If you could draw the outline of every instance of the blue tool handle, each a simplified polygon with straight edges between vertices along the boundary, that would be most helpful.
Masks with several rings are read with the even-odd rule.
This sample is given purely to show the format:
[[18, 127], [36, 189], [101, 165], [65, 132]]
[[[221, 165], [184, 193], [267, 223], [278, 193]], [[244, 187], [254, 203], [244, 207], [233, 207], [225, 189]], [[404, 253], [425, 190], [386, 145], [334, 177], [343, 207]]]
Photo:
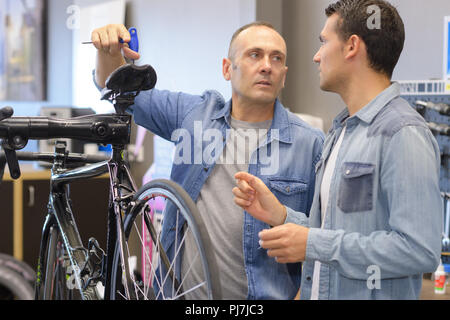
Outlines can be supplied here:
[[[128, 44], [130, 49], [136, 52], [139, 52], [139, 44], [137, 32], [136, 28], [133, 27], [128, 30], [130, 34], [131, 38], [130, 42]], [[120, 43], [124, 43], [123, 39], [120, 39]]]
[[[139, 44], [137, 32], [136, 28], [133, 27], [128, 30], [130, 34], [131, 38], [130, 42], [128, 44], [129, 48], [134, 51], [137, 52], [139, 52]], [[122, 45], [124, 43], [123, 39], [119, 37], [119, 41]], [[82, 44], [90, 44], [94, 43], [90, 41], [88, 42], [82, 42]]]

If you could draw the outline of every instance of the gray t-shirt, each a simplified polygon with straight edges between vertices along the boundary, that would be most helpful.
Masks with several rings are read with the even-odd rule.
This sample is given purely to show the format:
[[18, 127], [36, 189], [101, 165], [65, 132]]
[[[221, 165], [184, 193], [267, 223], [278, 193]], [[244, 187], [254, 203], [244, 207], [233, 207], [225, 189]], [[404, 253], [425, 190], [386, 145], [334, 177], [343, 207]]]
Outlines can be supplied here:
[[[216, 256], [219, 274], [211, 276], [219, 277], [221, 281], [223, 298], [230, 300], [247, 298], [248, 287], [243, 254], [243, 210], [234, 203], [234, 197], [231, 190], [237, 185], [234, 176], [239, 171], [247, 171], [252, 155], [256, 148], [264, 142], [271, 124], [272, 120], [262, 122], [252, 123], [241, 121], [231, 118], [231, 128], [228, 133], [229, 137], [226, 145], [211, 174], [206, 181], [201, 190], [196, 204], [203, 219], [211, 239]], [[183, 284], [184, 291], [199, 283], [198, 276], [201, 271], [199, 264], [196, 264], [189, 270], [189, 261], [196, 252], [193, 248], [194, 239], [187, 236], [186, 240], [182, 265], [182, 274], [189, 273]], [[199, 299], [205, 299], [204, 293], [197, 290], [188, 298]]]

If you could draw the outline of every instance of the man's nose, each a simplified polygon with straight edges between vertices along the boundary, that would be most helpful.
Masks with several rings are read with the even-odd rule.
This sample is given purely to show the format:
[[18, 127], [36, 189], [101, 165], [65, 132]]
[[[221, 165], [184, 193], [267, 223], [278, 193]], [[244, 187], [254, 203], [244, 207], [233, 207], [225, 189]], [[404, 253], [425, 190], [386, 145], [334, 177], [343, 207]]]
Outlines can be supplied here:
[[261, 72], [268, 73], [270, 73], [272, 68], [271, 60], [269, 56], [267, 56], [262, 59]]
[[321, 50], [317, 51], [313, 58], [313, 61], [316, 63], [320, 63], [320, 51]]

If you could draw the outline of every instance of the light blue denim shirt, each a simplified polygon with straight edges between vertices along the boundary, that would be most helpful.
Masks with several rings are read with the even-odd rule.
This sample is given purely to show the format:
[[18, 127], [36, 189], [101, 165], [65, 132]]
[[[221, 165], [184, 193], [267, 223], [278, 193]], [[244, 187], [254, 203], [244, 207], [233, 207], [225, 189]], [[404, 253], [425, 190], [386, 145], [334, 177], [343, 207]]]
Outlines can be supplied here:
[[[286, 223], [293, 222], [310, 228], [307, 243], [301, 289], [301, 299], [310, 299], [315, 260], [321, 261], [319, 289], [319, 299], [419, 299], [423, 273], [433, 272], [439, 264], [441, 249], [442, 218], [443, 210], [439, 187], [440, 152], [436, 141], [422, 117], [403, 99], [399, 97], [399, 85], [394, 83], [363, 108], [350, 118], [347, 109], [336, 117], [325, 141], [322, 156], [316, 167], [316, 191], [309, 218], [300, 212], [289, 208]], [[346, 130], [336, 161], [336, 168], [332, 177], [328, 204], [323, 230], [321, 226], [320, 185], [323, 177], [324, 165], [345, 124]]]
[[[200, 95], [193, 95], [153, 89], [139, 94], [130, 110], [137, 124], [168, 140], [178, 137], [174, 143], [181, 146], [180, 135], [173, 133], [180, 129], [189, 134], [192, 151], [185, 159], [187, 163], [174, 163], [171, 174], [171, 179], [181, 185], [196, 202], [201, 189], [213, 169], [215, 162], [222, 152], [228, 138], [226, 129], [230, 129], [231, 101], [225, 102], [222, 96], [216, 91], [207, 91]], [[309, 212], [313, 198], [315, 182], [315, 167], [320, 158], [324, 137], [322, 132], [311, 127], [286, 109], [276, 99], [272, 124], [264, 144], [253, 153], [248, 172], [262, 179], [282, 203], [298, 211]], [[244, 259], [248, 282], [248, 299], [293, 299], [299, 289], [301, 277], [301, 264], [277, 264], [273, 258], [268, 257], [265, 250], [259, 248], [259, 240], [258, 233], [269, 226], [244, 212], [243, 237]], [[162, 244], [168, 250], [169, 258], [173, 253], [175, 237], [174, 228], [176, 221], [167, 215], [164, 221], [162, 236]], [[201, 130], [204, 134], [208, 129], [216, 129], [220, 134], [219, 145], [215, 152], [199, 158], [200, 153], [210, 147], [211, 137], [201, 137]], [[264, 155], [274, 155], [280, 153], [272, 158], [276, 163], [269, 161]], [[179, 226], [183, 225], [184, 221], [179, 221]], [[233, 197], [230, 189], [230, 200]], [[218, 214], [227, 214], [225, 211]]]

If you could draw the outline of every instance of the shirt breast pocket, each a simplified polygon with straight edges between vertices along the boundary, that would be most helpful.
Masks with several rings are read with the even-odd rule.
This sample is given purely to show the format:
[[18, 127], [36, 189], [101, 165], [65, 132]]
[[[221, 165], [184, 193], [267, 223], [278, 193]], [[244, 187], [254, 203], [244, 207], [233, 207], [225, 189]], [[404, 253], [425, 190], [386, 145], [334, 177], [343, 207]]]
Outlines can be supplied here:
[[308, 184], [303, 181], [299, 179], [289, 178], [269, 178], [269, 187], [270, 189], [281, 203], [297, 211], [301, 210], [305, 210], [307, 203], [307, 196]]
[[373, 191], [374, 179], [375, 165], [368, 163], [347, 162], [343, 164], [340, 183], [338, 193], [338, 207], [345, 213], [368, 211], [372, 210], [373, 206]]

